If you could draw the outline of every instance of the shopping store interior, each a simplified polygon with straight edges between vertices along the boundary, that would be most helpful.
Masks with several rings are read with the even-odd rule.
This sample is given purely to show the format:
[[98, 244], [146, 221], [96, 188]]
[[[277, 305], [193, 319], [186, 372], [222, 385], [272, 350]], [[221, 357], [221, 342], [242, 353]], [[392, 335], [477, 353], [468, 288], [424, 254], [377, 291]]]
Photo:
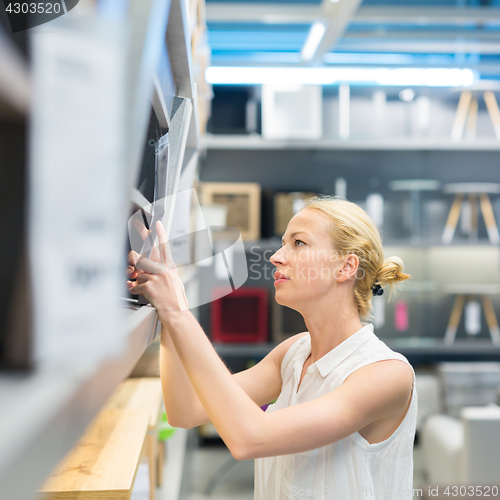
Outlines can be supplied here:
[[372, 323], [377, 337], [408, 360], [414, 369], [418, 406], [413, 452], [413, 489], [396, 498], [500, 498], [500, 0], [56, 0], [50, 13], [39, 6], [34, 14], [6, 3], [0, 16], [0, 256], [2, 261], [0, 301], [0, 499], [250, 500], [254, 498], [254, 460], [235, 460], [212, 423], [186, 429], [169, 425], [164, 405], [160, 374], [161, 323], [154, 307], [125, 288], [128, 251], [151, 256], [157, 237], [154, 222], [163, 221], [190, 308], [225, 365], [234, 374], [255, 366], [283, 341], [308, 329], [300, 312], [276, 303], [271, 256], [281, 248], [286, 226], [312, 196], [325, 195], [347, 199], [363, 208], [380, 231], [385, 256], [399, 255], [411, 277], [393, 292], [373, 297]]

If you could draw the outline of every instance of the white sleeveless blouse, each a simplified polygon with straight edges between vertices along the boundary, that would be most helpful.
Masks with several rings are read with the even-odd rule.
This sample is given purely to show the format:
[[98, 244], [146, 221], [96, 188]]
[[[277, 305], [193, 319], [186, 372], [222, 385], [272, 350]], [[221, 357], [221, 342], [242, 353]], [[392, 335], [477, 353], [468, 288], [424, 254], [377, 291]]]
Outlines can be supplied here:
[[[317, 500], [411, 500], [413, 484], [413, 447], [416, 427], [417, 399], [414, 374], [414, 382], [410, 406], [403, 421], [394, 433], [386, 441], [370, 444], [357, 432], [335, 443], [307, 452], [259, 459], [255, 459], [255, 485], [254, 500], [312, 499]], [[267, 413], [318, 398], [339, 387], [352, 372], [366, 365], [379, 361], [390, 359], [402, 360], [411, 366], [406, 357], [393, 351], [373, 333], [373, 325], [367, 324], [309, 367], [297, 393], [297, 388], [304, 364], [311, 351], [311, 340], [308, 334], [296, 341], [284, 357], [281, 368], [282, 382], [282, 391], [277, 401], [268, 407]]]

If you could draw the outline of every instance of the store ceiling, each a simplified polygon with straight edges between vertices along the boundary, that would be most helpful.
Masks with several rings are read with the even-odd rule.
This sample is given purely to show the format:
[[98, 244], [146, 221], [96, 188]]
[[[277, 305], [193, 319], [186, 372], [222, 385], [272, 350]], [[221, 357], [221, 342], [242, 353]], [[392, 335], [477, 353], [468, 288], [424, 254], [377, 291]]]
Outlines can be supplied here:
[[[315, 66], [453, 68], [470, 68], [476, 70], [479, 78], [500, 80], [500, 0], [338, 0], [276, 0], [269, 2], [207, 0], [206, 6], [209, 44], [212, 51], [212, 66]], [[325, 29], [313, 54], [307, 57], [302, 51], [314, 24], [320, 23]]]

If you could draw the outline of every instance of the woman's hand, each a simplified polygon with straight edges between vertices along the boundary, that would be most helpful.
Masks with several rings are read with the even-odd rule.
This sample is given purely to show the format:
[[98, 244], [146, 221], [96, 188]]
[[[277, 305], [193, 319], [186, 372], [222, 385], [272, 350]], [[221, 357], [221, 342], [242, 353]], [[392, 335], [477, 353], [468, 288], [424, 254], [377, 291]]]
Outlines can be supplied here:
[[165, 230], [162, 224], [159, 220], [156, 225], [159, 243], [159, 262], [140, 256], [135, 252], [130, 252], [128, 276], [136, 281], [127, 281], [127, 286], [131, 294], [142, 294], [157, 310], [161, 323], [167, 325], [176, 314], [189, 309], [184, 286], [178, 274], [177, 269], [172, 257]]

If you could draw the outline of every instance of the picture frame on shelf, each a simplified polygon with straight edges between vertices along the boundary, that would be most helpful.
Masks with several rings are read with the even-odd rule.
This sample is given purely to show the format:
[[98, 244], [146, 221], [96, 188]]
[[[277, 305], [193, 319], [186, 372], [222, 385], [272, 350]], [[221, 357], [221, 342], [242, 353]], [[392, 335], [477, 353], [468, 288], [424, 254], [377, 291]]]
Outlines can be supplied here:
[[299, 191], [293, 192], [277, 192], [274, 196], [273, 204], [274, 206], [274, 232], [275, 236], [282, 237], [286, 230], [288, 223], [295, 214], [304, 206], [305, 200], [312, 197], [316, 196], [316, 192], [310, 191], [305, 192]]
[[261, 186], [257, 183], [223, 183], [203, 182], [201, 185], [202, 204], [206, 205], [215, 204], [227, 206], [228, 212], [226, 226], [237, 228], [240, 232], [243, 240], [258, 240], [260, 236], [261, 196]]

